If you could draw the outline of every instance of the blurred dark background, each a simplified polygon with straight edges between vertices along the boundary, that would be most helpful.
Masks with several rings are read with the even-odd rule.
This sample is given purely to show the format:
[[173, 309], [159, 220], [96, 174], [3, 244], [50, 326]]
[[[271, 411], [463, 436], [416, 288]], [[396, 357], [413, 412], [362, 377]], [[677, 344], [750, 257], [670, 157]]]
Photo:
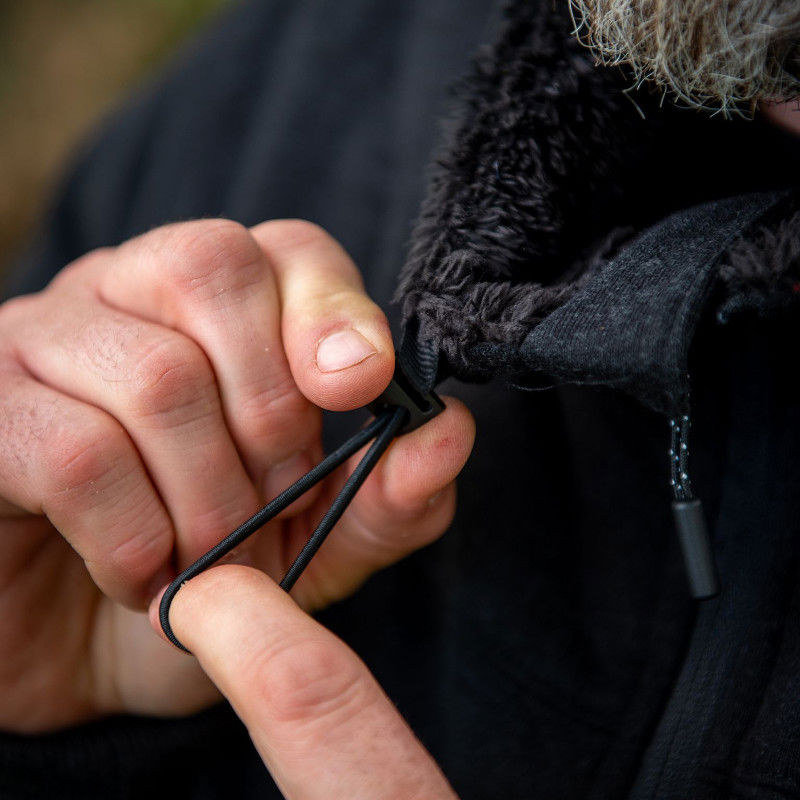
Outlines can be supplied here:
[[0, 273], [29, 234], [72, 148], [110, 107], [169, 56], [192, 31], [229, 0], [0, 0]]

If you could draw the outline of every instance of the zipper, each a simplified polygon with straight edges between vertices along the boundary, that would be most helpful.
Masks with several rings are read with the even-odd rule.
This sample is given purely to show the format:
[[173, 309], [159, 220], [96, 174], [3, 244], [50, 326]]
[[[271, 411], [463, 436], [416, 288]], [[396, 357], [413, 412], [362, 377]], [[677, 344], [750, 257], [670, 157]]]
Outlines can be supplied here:
[[685, 413], [670, 420], [671, 444], [669, 452], [670, 470], [670, 483], [673, 494], [672, 510], [674, 523], [682, 554], [691, 596], [699, 600], [712, 598], [719, 594], [720, 584], [702, 503], [693, 493], [688, 467], [689, 459], [689, 437], [691, 424], [688, 399]]

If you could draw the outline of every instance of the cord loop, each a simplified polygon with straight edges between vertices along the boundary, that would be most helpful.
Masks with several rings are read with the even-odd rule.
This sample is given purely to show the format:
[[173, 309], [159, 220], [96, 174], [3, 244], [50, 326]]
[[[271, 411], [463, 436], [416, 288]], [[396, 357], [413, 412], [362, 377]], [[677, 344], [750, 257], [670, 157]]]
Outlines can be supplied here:
[[418, 427], [431, 419], [444, 409], [444, 404], [434, 393], [421, 391], [398, 365], [393, 379], [386, 391], [368, 407], [377, 415], [367, 426], [354, 435], [311, 470], [265, 506], [182, 572], [169, 584], [160, 602], [159, 619], [164, 634], [175, 646], [189, 653], [173, 632], [169, 618], [170, 605], [183, 584], [212, 566], [331, 473], [366, 444], [372, 443], [280, 582], [280, 586], [288, 593], [308, 565], [361, 486], [395, 437]]

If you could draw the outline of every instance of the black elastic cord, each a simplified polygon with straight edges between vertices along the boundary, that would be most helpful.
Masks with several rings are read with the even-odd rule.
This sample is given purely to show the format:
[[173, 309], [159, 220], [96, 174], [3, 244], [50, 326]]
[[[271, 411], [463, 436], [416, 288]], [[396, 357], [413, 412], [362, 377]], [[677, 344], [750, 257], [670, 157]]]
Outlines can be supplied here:
[[183, 584], [217, 562], [315, 485], [325, 478], [372, 439], [378, 437], [353, 473], [281, 583], [288, 591], [316, 552], [380, 457], [402, 426], [407, 414], [406, 409], [396, 408], [382, 413], [321, 462], [177, 576], [167, 588], [160, 603], [159, 616], [162, 629], [169, 640], [183, 651], [189, 652], [176, 637], [169, 622], [169, 612], [172, 601]]
[[394, 409], [388, 422], [352, 473], [315, 530], [280, 583], [282, 589], [290, 591], [329, 533], [338, 521], [364, 481], [403, 425], [408, 415], [406, 409], [398, 407]]

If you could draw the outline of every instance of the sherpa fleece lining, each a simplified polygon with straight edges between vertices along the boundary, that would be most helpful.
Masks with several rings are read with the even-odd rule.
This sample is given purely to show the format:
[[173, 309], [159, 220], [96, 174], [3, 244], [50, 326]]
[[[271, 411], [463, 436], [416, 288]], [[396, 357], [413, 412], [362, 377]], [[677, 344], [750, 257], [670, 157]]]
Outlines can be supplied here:
[[[573, 297], [627, 241], [632, 232], [633, 208], [654, 203], [651, 190], [644, 196], [631, 186], [630, 174], [648, 168], [658, 153], [647, 152], [648, 142], [675, 119], [675, 110], [661, 106], [660, 99], [638, 92], [633, 101], [625, 92], [629, 82], [619, 71], [594, 67], [587, 50], [571, 35], [571, 21], [564, 4], [515, 0], [506, 8], [507, 23], [496, 44], [479, 57], [473, 74], [458, 90], [460, 107], [450, 122], [443, 149], [432, 169], [431, 180], [397, 293], [407, 325], [412, 319], [420, 337], [438, 347], [452, 372], [463, 379], [487, 379], [493, 372], [473, 354], [495, 343], [515, 349], [538, 323]], [[750, 250], [744, 244], [727, 260], [721, 276], [732, 291], [770, 281], [780, 272], [779, 262], [800, 245], [785, 232], [771, 238], [765, 234]], [[771, 267], [758, 267], [765, 250], [777, 250]], [[691, 178], [700, 184], [709, 178], [699, 173]]]
[[631, 105], [621, 92], [619, 78], [607, 70], [596, 70], [585, 48], [570, 35], [570, 20], [563, 7], [523, 0], [509, 4], [507, 25], [497, 44], [478, 57], [474, 74], [458, 89], [462, 104], [437, 162], [398, 289], [405, 319], [417, 316], [422, 335], [436, 341], [463, 378], [475, 372], [467, 353], [478, 341], [519, 342], [534, 323], [567, 300], [599, 264], [612, 255], [631, 230], [619, 228], [593, 242], [585, 220], [585, 200], [616, 167], [622, 150], [627, 127], [618, 120], [631, 119]]
[[779, 309], [800, 302], [800, 210], [792, 215], [771, 224], [764, 224], [750, 236], [738, 240], [721, 260], [719, 270], [723, 298], [717, 313], [718, 319], [724, 323], [733, 314], [749, 311], [765, 316]]

